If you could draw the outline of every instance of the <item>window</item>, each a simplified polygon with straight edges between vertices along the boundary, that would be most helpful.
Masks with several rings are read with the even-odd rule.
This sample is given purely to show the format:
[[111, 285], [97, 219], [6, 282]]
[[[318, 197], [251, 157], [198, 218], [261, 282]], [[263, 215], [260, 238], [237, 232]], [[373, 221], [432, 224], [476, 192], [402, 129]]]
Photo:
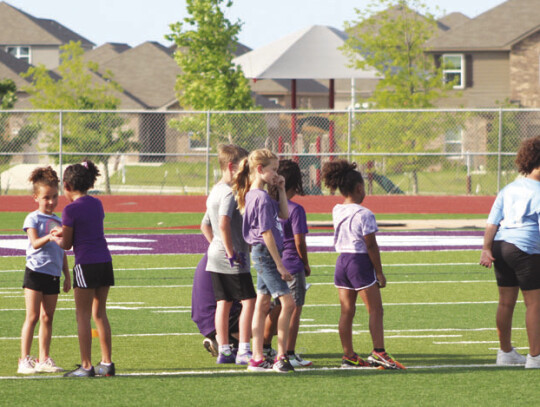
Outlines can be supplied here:
[[189, 149], [195, 151], [207, 151], [206, 145], [206, 141], [205, 136], [202, 135], [194, 132], [188, 132], [188, 137]]
[[450, 129], [446, 131], [445, 138], [445, 142], [444, 151], [447, 153], [455, 153], [455, 156], [448, 156], [448, 158], [454, 159], [463, 157], [463, 129], [458, 127], [459, 128]]
[[30, 64], [31, 63], [30, 54], [30, 47], [24, 46], [8, 46], [10, 47], [6, 47], [6, 51], [10, 54], [16, 58], [23, 60], [28, 63]]
[[445, 54], [442, 56], [443, 78], [445, 83], [454, 82], [454, 89], [463, 89], [465, 86], [465, 59], [463, 54]]

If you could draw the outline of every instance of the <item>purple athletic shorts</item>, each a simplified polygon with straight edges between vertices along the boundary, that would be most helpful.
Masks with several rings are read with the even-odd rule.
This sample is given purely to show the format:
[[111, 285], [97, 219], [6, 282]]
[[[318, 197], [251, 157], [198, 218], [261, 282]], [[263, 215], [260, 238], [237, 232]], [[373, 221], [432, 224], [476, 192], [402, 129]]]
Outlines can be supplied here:
[[340, 288], [358, 291], [369, 287], [377, 283], [375, 271], [367, 253], [341, 253], [337, 259], [334, 278], [334, 283], [337, 288]]

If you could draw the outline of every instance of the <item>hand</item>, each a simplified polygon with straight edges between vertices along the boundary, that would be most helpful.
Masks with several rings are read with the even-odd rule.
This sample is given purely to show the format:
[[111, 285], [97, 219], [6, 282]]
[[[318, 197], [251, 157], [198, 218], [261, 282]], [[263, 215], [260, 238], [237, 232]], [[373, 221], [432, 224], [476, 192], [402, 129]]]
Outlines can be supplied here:
[[383, 273], [379, 273], [381, 274], [376, 274], [377, 282], [377, 283], [381, 289], [382, 288], [386, 287], [386, 279]]
[[63, 285], [63, 290], [66, 294], [67, 293], [70, 291], [71, 287], [71, 281], [69, 273], [65, 275]]
[[490, 268], [491, 268], [492, 264], [495, 260], [490, 249], [483, 249], [481, 253], [480, 263], [479, 264], [485, 267]]
[[305, 276], [308, 277], [311, 275], [311, 270], [309, 264], [305, 264], [304, 267], [305, 272]]
[[235, 267], [235, 263], [237, 263], [242, 267], [244, 267], [246, 263], [246, 254], [242, 252], [238, 253], [234, 251], [233, 250], [233, 254], [231, 257], [227, 257], [229, 261], [231, 268]]
[[282, 175], [278, 175], [275, 180], [275, 186], [279, 188], [280, 189], [285, 190], [285, 179]]
[[278, 268], [278, 272], [280, 273], [281, 277], [284, 281], [292, 281], [293, 279], [293, 278], [292, 274], [289, 273], [287, 269], [286, 270], [283, 266]]
[[51, 228], [50, 234], [54, 237], [61, 237], [62, 235], [63, 229], [61, 227], [57, 226], [52, 229]]

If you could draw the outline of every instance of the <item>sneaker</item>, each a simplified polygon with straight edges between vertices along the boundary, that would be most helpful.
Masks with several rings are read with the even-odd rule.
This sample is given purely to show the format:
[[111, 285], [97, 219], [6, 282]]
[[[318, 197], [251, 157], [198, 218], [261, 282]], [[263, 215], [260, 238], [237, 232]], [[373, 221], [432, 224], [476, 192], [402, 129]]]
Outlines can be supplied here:
[[81, 365], [77, 365], [77, 369], [71, 371], [64, 374], [64, 377], [94, 377], [95, 375], [95, 371], [93, 365], [89, 370], [85, 370]]
[[355, 353], [354, 356], [350, 357], [343, 355], [342, 360], [341, 367], [345, 368], [348, 367], [371, 367], [370, 363], [366, 362]]
[[253, 372], [269, 372], [272, 370], [273, 364], [271, 360], [267, 359], [263, 359], [259, 361], [255, 361], [254, 359], [250, 359], [248, 363], [248, 365], [247, 370]]
[[219, 354], [218, 348], [218, 344], [216, 341], [209, 338], [205, 338], [203, 341], [203, 345], [206, 350], [214, 357], [217, 357]]
[[277, 356], [277, 352], [275, 349], [271, 348], [263, 348], [263, 354], [265, 358], [269, 358], [273, 359]]
[[540, 368], [540, 355], [535, 356], [531, 356], [529, 353], [526, 358], [526, 361], [525, 368]]
[[237, 354], [236, 356], [235, 363], [238, 365], [248, 365], [249, 362], [252, 357], [252, 353], [251, 351], [247, 351], [247, 352], [241, 354]]
[[114, 363], [110, 362], [112, 364], [108, 365], [103, 364], [100, 362], [95, 368], [95, 374], [98, 376], [104, 376], [108, 377], [115, 376], [115, 367]]
[[312, 361], [305, 360], [298, 355], [299, 354], [295, 354], [293, 355], [289, 355], [289, 360], [292, 366], [296, 368], [297, 367], [307, 367], [312, 365]]
[[35, 371], [39, 373], [56, 373], [64, 371], [61, 367], [57, 366], [52, 358], [48, 357], [44, 362], [41, 362], [37, 361], [35, 365]]
[[501, 366], [505, 366], [526, 365], [527, 357], [518, 353], [514, 348], [509, 352], [505, 352], [500, 349], [497, 351], [496, 365]]
[[219, 353], [216, 363], [219, 364], [227, 364], [234, 363], [236, 362], [236, 358], [234, 354], [232, 352], [227, 355], [223, 354], [224, 353]]
[[389, 353], [385, 352], [380, 352], [372, 351], [372, 353], [368, 356], [367, 361], [371, 366], [376, 367], [381, 367], [385, 369], [407, 369], [403, 365], [394, 359]]
[[24, 358], [19, 360], [17, 373], [20, 374], [32, 374], [36, 372], [35, 369], [35, 363], [36, 363], [34, 358], [28, 355]]
[[281, 356], [275, 360], [272, 368], [273, 370], [279, 373], [285, 373], [294, 372], [294, 368], [291, 364], [288, 357], [284, 355]]

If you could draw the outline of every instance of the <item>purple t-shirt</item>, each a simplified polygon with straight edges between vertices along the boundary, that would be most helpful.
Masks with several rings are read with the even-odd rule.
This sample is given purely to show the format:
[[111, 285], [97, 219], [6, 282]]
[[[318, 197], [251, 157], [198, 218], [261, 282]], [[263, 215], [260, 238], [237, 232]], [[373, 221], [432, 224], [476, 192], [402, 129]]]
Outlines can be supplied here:
[[112, 259], [105, 239], [103, 223], [105, 215], [101, 201], [89, 195], [85, 195], [77, 199], [65, 207], [62, 213], [62, 224], [69, 227], [73, 228], [73, 248], [76, 264], [90, 264], [110, 262]]
[[272, 199], [265, 190], [257, 189], [252, 189], [245, 195], [245, 210], [243, 216], [243, 236], [246, 242], [251, 245], [260, 244], [264, 244], [262, 233], [266, 231], [271, 230], [277, 246], [278, 250], [282, 250], [283, 246], [283, 239], [281, 225], [278, 218], [279, 208], [278, 202]]
[[286, 220], [280, 220], [283, 231], [283, 246], [282, 261], [286, 269], [292, 274], [304, 271], [304, 265], [297, 251], [294, 239], [294, 235], [308, 233], [306, 214], [304, 208], [300, 205], [292, 201], [288, 200], [288, 204], [289, 218]]

